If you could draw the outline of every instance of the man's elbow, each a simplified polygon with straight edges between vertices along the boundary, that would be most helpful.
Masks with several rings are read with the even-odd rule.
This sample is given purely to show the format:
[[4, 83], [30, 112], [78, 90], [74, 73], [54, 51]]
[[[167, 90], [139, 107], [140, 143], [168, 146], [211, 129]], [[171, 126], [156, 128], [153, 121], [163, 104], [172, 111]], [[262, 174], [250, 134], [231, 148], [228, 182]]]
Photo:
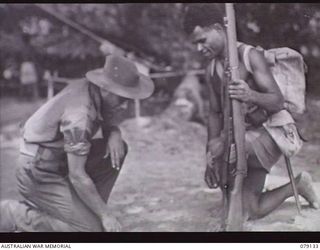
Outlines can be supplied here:
[[275, 113], [281, 111], [283, 108], [284, 110], [284, 101], [285, 101], [283, 96], [280, 92], [277, 96], [276, 94], [276, 97], [274, 101], [274, 105], [272, 105], [272, 113]]

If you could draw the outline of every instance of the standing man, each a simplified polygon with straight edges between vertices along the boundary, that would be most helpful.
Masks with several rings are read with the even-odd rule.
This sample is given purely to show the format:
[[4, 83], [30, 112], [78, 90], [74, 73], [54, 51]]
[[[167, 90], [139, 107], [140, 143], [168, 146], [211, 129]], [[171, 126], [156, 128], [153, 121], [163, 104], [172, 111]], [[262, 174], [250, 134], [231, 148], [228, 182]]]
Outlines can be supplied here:
[[[111, 55], [106, 58], [105, 68], [89, 71], [84, 79], [80, 79], [70, 83], [66, 88], [40, 108], [36, 113], [29, 118], [24, 127], [22, 145], [20, 151], [20, 166], [17, 172], [18, 188], [23, 198], [20, 202], [10, 200], [1, 202], [1, 217], [0, 226], [2, 231], [53, 231], [57, 232], [68, 231], [120, 231], [120, 225], [107, 209], [106, 204], [111, 191], [114, 185], [128, 150], [126, 144], [122, 139], [121, 132], [113, 121], [113, 117], [117, 114], [128, 99], [143, 99], [148, 97], [153, 93], [154, 85], [150, 78], [138, 73], [136, 66], [126, 58]], [[92, 139], [100, 127], [102, 129], [103, 139]]]
[[[228, 90], [230, 98], [236, 99], [244, 103], [246, 107], [245, 119], [248, 124], [246, 131], [246, 144], [248, 172], [244, 182], [243, 190], [245, 218], [250, 219], [260, 218], [270, 213], [285, 201], [289, 197], [294, 195], [290, 183], [269, 191], [263, 192], [266, 176], [272, 167], [279, 159], [282, 153], [277, 145], [268, 132], [262, 125], [271, 117], [277, 117], [280, 127], [294, 122], [291, 116], [284, 108], [284, 99], [276, 82], [273, 77], [262, 53], [253, 48], [249, 52], [249, 63], [252, 69], [252, 74], [247, 70], [243, 60], [244, 49], [245, 45], [238, 45], [240, 79], [231, 84]], [[219, 173], [222, 165], [225, 140], [225, 136], [222, 132], [223, 122], [223, 93], [221, 93], [227, 56], [227, 42], [226, 32], [223, 21], [223, 13], [213, 4], [195, 4], [189, 6], [186, 12], [184, 22], [184, 28], [199, 51], [208, 61], [208, 70], [209, 79], [208, 83], [210, 104], [208, 123], [207, 166], [205, 174], [205, 181], [210, 188], [216, 188], [219, 184]], [[311, 207], [318, 208], [319, 204], [311, 182], [311, 176], [307, 173], [303, 172], [295, 179], [299, 194], [309, 202]], [[231, 162], [235, 160], [234, 147], [230, 154]], [[296, 130], [294, 130], [295, 136], [298, 136]]]
[[38, 91], [38, 74], [34, 63], [30, 61], [25, 61], [21, 64], [20, 71], [20, 90], [19, 92], [20, 98], [24, 98], [30, 100], [30, 96], [31, 96], [33, 100], [39, 96]]

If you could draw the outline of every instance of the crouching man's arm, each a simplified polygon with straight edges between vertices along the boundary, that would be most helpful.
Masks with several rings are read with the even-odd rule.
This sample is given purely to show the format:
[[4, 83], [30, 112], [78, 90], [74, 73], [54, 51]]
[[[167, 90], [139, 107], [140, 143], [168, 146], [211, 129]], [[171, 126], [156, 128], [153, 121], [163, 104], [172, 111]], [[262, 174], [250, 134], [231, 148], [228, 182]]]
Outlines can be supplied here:
[[78, 155], [71, 153], [66, 154], [68, 158], [69, 174], [69, 178], [71, 182], [77, 193], [81, 199], [101, 220], [104, 230], [108, 232], [115, 232], [120, 230], [120, 225], [117, 220], [108, 214], [106, 209], [106, 205], [100, 196], [91, 178], [87, 174], [85, 170], [85, 166], [87, 159], [87, 155]]
[[283, 109], [284, 105], [284, 99], [278, 86], [270, 71], [269, 67], [262, 53], [254, 49], [251, 49], [249, 55], [249, 59], [252, 70], [252, 74], [257, 87], [257, 91], [250, 88], [246, 82], [242, 80], [238, 80], [231, 84], [229, 88], [229, 93], [231, 98], [234, 98], [244, 102], [247, 102], [255, 104], [267, 111], [270, 115]]
[[[222, 127], [222, 109], [218, 101], [216, 93], [213, 91], [212, 86], [208, 85], [209, 93], [209, 107], [208, 126], [207, 130], [208, 134], [208, 139], [207, 143], [206, 152], [207, 166], [205, 174], [205, 180], [209, 188], [217, 188], [219, 183], [219, 170], [221, 162], [221, 158], [223, 154], [224, 146], [224, 137], [221, 133]], [[211, 84], [209, 81], [207, 84]]]

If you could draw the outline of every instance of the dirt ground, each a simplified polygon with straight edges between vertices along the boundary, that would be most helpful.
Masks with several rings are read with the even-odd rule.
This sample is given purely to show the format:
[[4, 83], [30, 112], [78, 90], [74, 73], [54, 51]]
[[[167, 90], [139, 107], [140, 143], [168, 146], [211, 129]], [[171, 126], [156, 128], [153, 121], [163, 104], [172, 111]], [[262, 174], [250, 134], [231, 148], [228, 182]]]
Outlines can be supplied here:
[[[205, 167], [204, 156], [206, 136], [206, 129], [197, 123], [187, 122], [177, 122], [172, 120], [148, 117], [141, 121], [140, 126], [135, 119], [126, 120], [121, 125], [124, 136], [129, 145], [129, 152], [118, 180], [109, 201], [109, 208], [119, 219], [123, 226], [123, 231], [129, 232], [156, 231], [193, 232], [216, 231], [220, 225], [221, 195], [220, 190], [211, 190], [207, 188], [203, 180]], [[18, 159], [19, 135], [19, 122], [29, 116], [42, 102], [38, 102], [33, 104], [23, 103], [18, 104], [14, 102], [9, 105], [10, 101], [1, 100], [0, 160], [0, 199], [13, 198], [18, 198], [14, 175]], [[301, 198], [303, 209], [303, 216], [298, 216], [293, 198], [289, 198], [281, 207], [265, 218], [244, 224], [246, 231], [320, 231], [320, 212], [307, 207], [307, 203]], [[312, 136], [312, 140], [304, 146], [300, 153], [292, 159], [295, 175], [303, 170], [311, 173], [317, 191], [320, 195], [320, 175], [319, 134], [316, 123], [320, 120], [315, 119], [315, 113], [311, 112], [312, 116], [308, 118], [308, 125], [307, 134]], [[273, 169], [267, 180], [266, 189], [271, 189], [289, 181], [282, 159]], [[319, 102], [314, 102], [315, 107], [312, 109], [319, 115]]]

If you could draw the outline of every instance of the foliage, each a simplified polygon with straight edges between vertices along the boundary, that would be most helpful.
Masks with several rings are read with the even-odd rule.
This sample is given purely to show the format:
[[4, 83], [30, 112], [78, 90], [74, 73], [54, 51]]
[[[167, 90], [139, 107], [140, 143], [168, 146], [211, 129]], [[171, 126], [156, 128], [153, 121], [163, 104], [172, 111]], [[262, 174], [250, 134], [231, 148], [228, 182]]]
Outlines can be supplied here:
[[[135, 4], [47, 4], [43, 6], [80, 24], [96, 34], [137, 55], [163, 65], [169, 65], [175, 69], [189, 68], [195, 65], [200, 60], [184, 33], [181, 26], [185, 4], [177, 3], [139, 3]], [[19, 60], [32, 56], [47, 63], [46, 67], [53, 67], [53, 61], [58, 68], [66, 63], [74, 62], [85, 63], [85, 68], [92, 67], [104, 60], [100, 52], [98, 43], [70, 27], [42, 10], [35, 4], [0, 4], [0, 33], [1, 67], [5, 66], [7, 58], [15, 57]], [[309, 68], [309, 78], [314, 84], [309, 86], [311, 91], [316, 87], [315, 83], [320, 79], [318, 71], [320, 55], [320, 3], [238, 3], [236, 7], [239, 37], [242, 41], [267, 48], [283, 46], [288, 46], [296, 49], [303, 53]]]

